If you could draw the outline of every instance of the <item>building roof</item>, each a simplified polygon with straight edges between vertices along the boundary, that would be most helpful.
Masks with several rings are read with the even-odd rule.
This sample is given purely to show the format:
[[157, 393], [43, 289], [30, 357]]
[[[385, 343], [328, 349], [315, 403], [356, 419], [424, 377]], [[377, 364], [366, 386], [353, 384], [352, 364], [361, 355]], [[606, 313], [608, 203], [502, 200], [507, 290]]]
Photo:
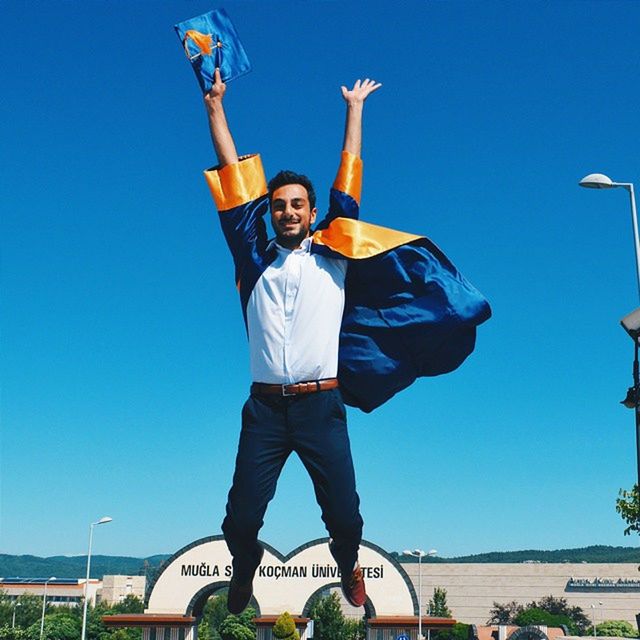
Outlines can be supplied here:
[[[379, 616], [370, 618], [366, 621], [369, 626], [382, 626], [389, 627], [418, 625], [418, 616]], [[449, 618], [422, 616], [422, 626], [426, 628], [447, 628], [453, 626], [457, 622], [454, 618]]]
[[[74, 585], [80, 583], [80, 579], [74, 578], [31, 578], [9, 577], [0, 578], [0, 584], [15, 585], [43, 585], [46, 583], [49, 585]], [[93, 582], [99, 582], [98, 580], [92, 579]], [[81, 583], [85, 583], [83, 579]]]
[[157, 626], [188, 627], [193, 626], [196, 621], [195, 617], [176, 614], [143, 614], [118, 614], [101, 616], [102, 622], [108, 627], [150, 627]]

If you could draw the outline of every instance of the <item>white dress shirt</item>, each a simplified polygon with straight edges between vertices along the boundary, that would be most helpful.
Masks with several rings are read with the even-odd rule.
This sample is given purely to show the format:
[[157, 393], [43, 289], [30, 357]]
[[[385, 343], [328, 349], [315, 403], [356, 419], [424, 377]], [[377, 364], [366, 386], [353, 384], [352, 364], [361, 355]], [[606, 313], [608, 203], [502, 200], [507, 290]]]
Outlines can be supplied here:
[[247, 319], [251, 370], [253, 382], [280, 384], [337, 377], [339, 333], [344, 306], [344, 287], [347, 265], [347, 260], [324, 257], [311, 252], [311, 238], [306, 238], [298, 249], [288, 250], [275, 243], [278, 257], [266, 269], [254, 287], [247, 306]]

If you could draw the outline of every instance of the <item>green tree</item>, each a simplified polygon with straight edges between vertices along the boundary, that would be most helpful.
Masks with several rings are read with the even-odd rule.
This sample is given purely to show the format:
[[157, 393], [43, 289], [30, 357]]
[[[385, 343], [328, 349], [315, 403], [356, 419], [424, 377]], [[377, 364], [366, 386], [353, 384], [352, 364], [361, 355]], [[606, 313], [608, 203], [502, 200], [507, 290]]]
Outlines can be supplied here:
[[286, 610], [277, 619], [272, 630], [273, 636], [279, 640], [300, 640], [300, 636], [296, 628], [294, 619], [292, 617]]
[[432, 640], [468, 640], [469, 636], [469, 629], [470, 625], [462, 623], [457, 623], [448, 629], [430, 633]]
[[130, 635], [132, 631], [136, 631], [135, 629], [121, 628], [115, 628], [117, 629], [109, 630], [105, 631], [105, 634], [100, 637], [106, 640], [130, 640]]
[[314, 621], [314, 640], [341, 640], [343, 636], [345, 624], [345, 619], [341, 609], [339, 595], [334, 592], [327, 596], [321, 597], [314, 601], [310, 609], [310, 616]]
[[142, 600], [135, 595], [129, 594], [120, 602], [112, 606], [110, 613], [127, 614], [144, 613], [144, 604]]
[[[219, 627], [228, 615], [230, 614], [227, 607], [227, 598], [226, 593], [210, 597], [204, 606], [200, 624], [201, 626], [204, 620], [208, 622], [211, 640], [222, 640], [219, 631]], [[200, 626], [198, 632], [200, 635]], [[255, 610], [249, 609], [253, 612]]]
[[213, 640], [212, 631], [210, 623], [208, 618], [203, 617], [198, 624], [197, 635], [198, 640]]
[[0, 627], [6, 625], [10, 627], [12, 623], [13, 610], [13, 600], [8, 595], [5, 590], [0, 590]]
[[565, 598], [558, 598], [551, 595], [542, 598], [540, 601], [531, 603], [528, 608], [537, 607], [554, 615], [567, 616], [571, 622], [567, 625], [572, 633], [579, 635], [583, 635], [591, 623], [581, 607], [577, 606], [570, 606]]
[[240, 617], [230, 613], [220, 626], [218, 630], [223, 640], [255, 640], [255, 631], [254, 631], [244, 624]]
[[447, 595], [446, 589], [439, 587], [434, 587], [433, 598], [429, 600], [429, 607], [430, 615], [436, 617], [450, 618], [452, 617], [450, 609], [448, 608], [446, 599]]
[[633, 532], [640, 532], [640, 496], [638, 490], [638, 485], [636, 484], [631, 491], [620, 489], [619, 496], [616, 501], [616, 511], [628, 525], [624, 530], [624, 535], [629, 535]]
[[532, 607], [526, 609], [515, 617], [513, 621], [517, 626], [541, 625], [545, 625], [553, 627], [557, 627], [564, 625], [571, 628], [574, 625], [568, 616], [557, 614], [552, 614], [542, 609], [536, 607]]
[[633, 625], [626, 621], [620, 620], [606, 620], [603, 622], [596, 625], [596, 635], [608, 637], [620, 637], [633, 638], [638, 637], [637, 629], [633, 627]]
[[[48, 640], [79, 640], [81, 633], [81, 621], [76, 617], [70, 614], [67, 607], [61, 608], [45, 616], [44, 625], [44, 637]], [[35, 623], [27, 629], [28, 637], [32, 640], [39, 640], [40, 636], [40, 623]]]
[[[14, 603], [16, 615], [15, 624], [24, 629], [37, 622], [39, 623], [41, 619], [42, 605], [42, 597], [26, 594], [18, 596]], [[9, 624], [12, 623], [10, 619]]]
[[255, 637], [256, 630], [256, 626], [254, 621], [256, 617], [256, 611], [251, 607], [247, 607], [238, 617], [241, 623], [251, 631]]
[[[125, 628], [119, 627], [109, 628], [102, 622], [102, 617], [122, 613], [138, 613], [143, 606], [142, 602], [135, 596], [128, 596], [121, 603], [117, 603], [111, 606], [103, 602], [99, 602], [95, 605], [89, 604], [87, 611], [87, 640], [141, 640], [142, 632], [141, 628]], [[82, 605], [73, 607], [56, 607], [56, 610], [65, 610], [66, 615], [75, 620], [80, 628], [82, 624]], [[76, 640], [81, 637], [79, 631]]]
[[[344, 623], [342, 636], [343, 640], [365, 640], [366, 636], [366, 632], [364, 618], [358, 619], [345, 619]], [[467, 640], [467, 638], [463, 639]]]
[[106, 640], [110, 632], [107, 629], [102, 621], [102, 616], [110, 614], [110, 609], [105, 603], [99, 603], [94, 606], [90, 604], [87, 609], [87, 618], [86, 635], [88, 640]]
[[0, 640], [28, 640], [27, 631], [17, 626], [13, 628], [9, 625], [5, 624], [0, 627]]
[[508, 603], [502, 604], [494, 601], [493, 607], [490, 611], [490, 617], [487, 622], [487, 624], [505, 624], [512, 623], [515, 617], [523, 611], [524, 611], [524, 606], [515, 600]]
[[558, 598], [551, 595], [542, 598], [539, 602], [533, 601], [525, 606], [515, 601], [504, 604], [495, 602], [491, 612], [491, 616], [487, 624], [503, 624], [510, 623], [525, 626], [529, 624], [546, 624], [550, 626], [566, 625], [573, 635], [583, 635], [589, 627], [589, 620], [580, 607], [576, 606], [569, 606], [565, 598]]

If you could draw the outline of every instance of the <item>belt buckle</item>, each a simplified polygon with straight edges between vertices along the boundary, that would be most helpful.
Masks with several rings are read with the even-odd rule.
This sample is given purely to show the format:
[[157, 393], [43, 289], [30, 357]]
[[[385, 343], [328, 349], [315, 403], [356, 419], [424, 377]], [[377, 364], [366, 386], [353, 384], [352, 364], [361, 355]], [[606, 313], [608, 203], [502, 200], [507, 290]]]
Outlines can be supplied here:
[[289, 397], [294, 396], [297, 394], [295, 393], [287, 393], [286, 391], [286, 387], [289, 386], [293, 386], [289, 383], [285, 384], [281, 384], [281, 396], [284, 397]]

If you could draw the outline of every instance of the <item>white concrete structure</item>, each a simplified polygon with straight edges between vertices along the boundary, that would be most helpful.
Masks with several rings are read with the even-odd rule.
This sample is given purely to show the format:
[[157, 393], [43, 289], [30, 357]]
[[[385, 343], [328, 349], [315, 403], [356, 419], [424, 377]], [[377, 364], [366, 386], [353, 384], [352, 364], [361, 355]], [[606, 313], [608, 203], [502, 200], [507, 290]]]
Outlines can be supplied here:
[[[221, 535], [199, 540], [181, 549], [166, 562], [149, 588], [144, 614], [104, 615], [103, 620], [108, 627], [142, 627], [142, 640], [197, 640], [197, 624], [208, 598], [229, 584], [232, 574], [231, 556]], [[285, 555], [263, 542], [265, 554], [253, 582], [254, 596], [250, 604], [259, 613], [256, 620], [259, 640], [271, 640], [271, 631], [276, 617], [286, 610], [293, 615], [302, 640], [312, 638], [308, 615], [315, 596], [325, 593], [341, 584], [339, 571], [329, 551], [328, 537], [310, 542]], [[367, 640], [384, 640], [385, 634], [392, 638], [406, 632], [410, 640], [417, 640], [413, 628], [417, 629], [417, 598], [410, 580], [403, 568], [394, 558], [372, 543], [361, 541], [359, 560], [367, 585], [367, 599], [363, 610], [370, 622]], [[455, 622], [450, 619], [428, 618], [421, 623], [430, 628], [447, 628]]]
[[[254, 605], [260, 615], [278, 615], [285, 610], [297, 615], [306, 616], [312, 596], [333, 586], [339, 585], [340, 579], [339, 571], [328, 549], [328, 538], [310, 542], [285, 555], [266, 544], [263, 559], [254, 579]], [[150, 588], [145, 613], [152, 614], [168, 614], [199, 615], [208, 597], [227, 584], [231, 577], [231, 556], [221, 535], [196, 541], [180, 550], [170, 558]], [[368, 599], [365, 609], [369, 617], [377, 615], [393, 616], [412, 615], [417, 609], [417, 601], [414, 590], [403, 568], [382, 549], [364, 540], [358, 557], [366, 580]]]

